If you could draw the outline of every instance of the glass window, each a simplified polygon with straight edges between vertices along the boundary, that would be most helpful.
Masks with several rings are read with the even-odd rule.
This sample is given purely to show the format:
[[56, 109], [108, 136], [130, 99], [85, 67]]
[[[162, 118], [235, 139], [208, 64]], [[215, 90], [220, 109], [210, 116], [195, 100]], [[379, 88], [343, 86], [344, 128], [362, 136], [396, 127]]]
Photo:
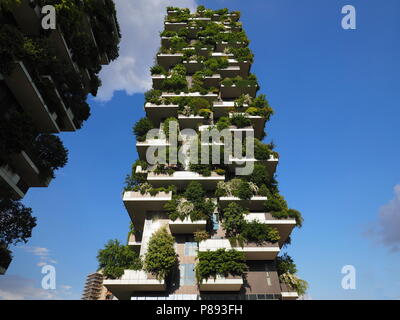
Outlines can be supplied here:
[[185, 242], [184, 249], [184, 255], [187, 256], [196, 256], [197, 254], [197, 243], [195, 242]]
[[182, 264], [179, 266], [180, 272], [180, 284], [181, 286], [186, 285], [194, 285], [195, 283], [195, 270], [194, 272], [195, 265], [193, 264]]

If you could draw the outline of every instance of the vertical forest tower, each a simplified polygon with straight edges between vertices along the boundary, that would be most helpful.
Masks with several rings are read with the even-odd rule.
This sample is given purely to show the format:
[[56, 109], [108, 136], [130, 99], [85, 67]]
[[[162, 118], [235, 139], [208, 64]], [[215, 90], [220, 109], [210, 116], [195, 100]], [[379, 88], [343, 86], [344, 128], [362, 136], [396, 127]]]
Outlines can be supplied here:
[[[256, 76], [250, 72], [254, 56], [248, 46], [249, 42], [239, 20], [240, 12], [230, 12], [226, 9], [213, 11], [200, 6], [194, 14], [187, 9], [168, 7], [155, 66], [151, 68], [153, 88], [145, 94], [145, 116], [134, 125], [138, 157], [127, 180], [123, 200], [132, 222], [128, 245], [142, 263], [128, 264], [122, 274], [106, 274], [103, 285], [119, 299], [171, 299], [242, 299], [261, 300], [296, 299], [305, 292], [306, 282], [296, 277], [296, 267], [289, 255], [281, 254], [281, 249], [290, 244], [290, 235], [295, 226], [301, 226], [302, 218], [298, 211], [289, 208], [278, 190], [275, 172], [279, 157], [272, 144], [263, 143], [265, 125], [273, 112], [263, 94], [258, 94], [259, 87]], [[245, 147], [241, 155], [230, 154], [219, 163], [194, 163], [187, 159], [177, 163], [149, 162], [148, 155], [153, 150], [166, 151], [167, 159], [179, 149], [183, 155], [194, 152], [191, 144], [200, 134], [212, 130], [224, 131], [233, 136], [250, 137], [255, 152], [250, 157]], [[226, 136], [216, 141], [201, 141], [200, 146], [206, 149], [218, 148], [225, 154], [227, 140]], [[248, 175], [239, 175], [236, 170], [249, 164], [255, 166]], [[178, 124], [178, 143], [174, 140], [169, 130]]]

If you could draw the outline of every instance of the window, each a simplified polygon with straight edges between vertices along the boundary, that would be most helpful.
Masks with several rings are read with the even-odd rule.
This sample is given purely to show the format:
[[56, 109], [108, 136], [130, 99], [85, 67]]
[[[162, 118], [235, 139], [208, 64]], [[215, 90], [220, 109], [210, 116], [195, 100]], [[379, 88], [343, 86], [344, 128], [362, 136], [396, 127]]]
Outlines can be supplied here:
[[194, 272], [195, 265], [193, 264], [182, 264], [179, 266], [180, 272], [180, 284], [181, 286], [186, 285], [194, 285], [195, 283], [195, 270]]
[[184, 249], [184, 255], [187, 256], [196, 256], [197, 254], [197, 243], [195, 242], [185, 242]]

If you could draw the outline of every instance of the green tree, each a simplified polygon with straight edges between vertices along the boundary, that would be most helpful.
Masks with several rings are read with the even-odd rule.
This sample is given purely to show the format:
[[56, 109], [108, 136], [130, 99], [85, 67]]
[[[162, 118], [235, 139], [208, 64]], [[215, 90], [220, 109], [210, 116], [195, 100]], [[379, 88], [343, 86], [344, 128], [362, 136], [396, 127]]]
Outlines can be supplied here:
[[0, 200], [0, 244], [7, 246], [11, 244], [15, 245], [21, 242], [26, 243], [32, 235], [32, 230], [36, 225], [36, 218], [32, 216], [32, 209], [24, 206], [20, 201], [12, 200], [8, 198], [4, 198]]
[[290, 273], [294, 274], [297, 273], [297, 269], [296, 265], [291, 257], [286, 253], [281, 256], [277, 257], [276, 262], [276, 264], [278, 275], [281, 275], [285, 273]]
[[99, 265], [99, 269], [103, 271], [104, 275], [108, 278], [115, 279], [121, 277], [126, 269], [135, 270], [140, 270], [142, 266], [140, 259], [135, 251], [131, 250], [133, 249], [127, 245], [123, 245], [117, 240], [109, 240], [105, 247], [98, 252], [97, 258]]
[[228, 207], [223, 210], [223, 220], [222, 225], [228, 237], [232, 237], [236, 235], [241, 232], [245, 223], [244, 215], [247, 213], [241, 206], [234, 202], [233, 202], [228, 205]]
[[62, 142], [59, 137], [54, 135], [48, 134], [41, 134], [34, 143], [34, 146], [40, 160], [40, 166], [50, 170], [52, 176], [54, 179], [54, 171], [65, 166], [68, 161], [68, 150], [64, 146]]
[[144, 141], [146, 137], [146, 135], [154, 126], [150, 120], [146, 117], [142, 118], [136, 122], [133, 128], [133, 132], [136, 137], [137, 140], [140, 141]]
[[175, 252], [174, 247], [175, 240], [173, 236], [169, 234], [166, 227], [163, 227], [153, 234], [149, 241], [148, 245], [148, 249], [145, 258], [144, 269], [148, 272], [156, 276], [158, 280], [165, 279], [171, 273], [172, 269], [176, 266], [177, 260], [177, 256]]

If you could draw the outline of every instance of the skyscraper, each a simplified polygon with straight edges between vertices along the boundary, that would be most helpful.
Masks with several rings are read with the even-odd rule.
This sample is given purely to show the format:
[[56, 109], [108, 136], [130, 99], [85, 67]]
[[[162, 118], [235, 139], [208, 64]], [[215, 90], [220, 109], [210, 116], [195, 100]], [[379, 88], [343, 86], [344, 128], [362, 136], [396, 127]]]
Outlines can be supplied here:
[[[102, 66], [117, 58], [120, 34], [113, 0], [98, 0], [88, 1], [72, 0], [68, 2], [57, 0], [10, 0], [1, 2], [0, 7], [0, 204], [0, 213], [5, 225], [10, 224], [7, 228], [13, 227], [26, 230], [23, 238], [3, 236], [9, 240], [2, 241], [3, 235], [11, 230], [1, 230], [2, 234], [0, 241], [0, 273], [4, 273], [11, 261], [11, 254], [7, 246], [27, 239], [34, 224], [31, 218], [27, 225], [22, 217], [22, 210], [27, 217], [31, 213], [18, 202], [31, 187], [47, 187], [54, 176], [54, 172], [68, 162], [68, 153], [57, 134], [61, 132], [72, 132], [81, 128], [90, 115], [90, 109], [86, 101], [88, 94], [96, 95], [100, 82], [98, 75]], [[44, 27], [42, 21], [49, 18], [52, 13], [55, 20], [55, 29]], [[51, 5], [54, 11], [42, 10], [47, 5]]]
[[296, 277], [296, 266], [287, 254], [277, 258], [282, 248], [290, 243], [290, 234], [295, 226], [301, 226], [302, 218], [298, 211], [289, 208], [280, 194], [274, 177], [279, 157], [272, 144], [263, 144], [265, 125], [273, 112], [264, 94], [257, 95], [259, 88], [256, 76], [250, 73], [253, 55], [248, 46], [249, 41], [239, 21], [240, 13], [225, 9], [213, 11], [200, 6], [194, 14], [187, 9], [168, 8], [165, 20], [165, 29], [161, 34], [161, 48], [157, 55], [157, 64], [151, 68], [153, 88], [145, 94], [145, 117], [137, 122], [134, 128], [139, 159], [133, 166], [123, 196], [124, 203], [133, 224], [127, 245], [141, 258], [142, 265], [128, 263], [130, 252], [118, 266], [126, 264], [123, 272], [108, 271], [106, 258], [102, 263], [107, 279], [102, 283], [119, 299], [251, 299], [258, 300], [281, 299], [296, 299], [305, 289], [305, 282]]

